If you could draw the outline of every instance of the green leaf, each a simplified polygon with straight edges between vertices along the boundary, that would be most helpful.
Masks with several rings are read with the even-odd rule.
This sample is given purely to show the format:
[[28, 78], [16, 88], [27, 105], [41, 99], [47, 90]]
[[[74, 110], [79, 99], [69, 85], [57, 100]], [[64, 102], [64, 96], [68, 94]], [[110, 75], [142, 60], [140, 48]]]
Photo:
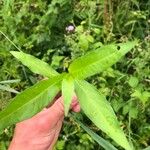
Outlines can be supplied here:
[[1, 140], [3, 141], [0, 141], [0, 150], [8, 150], [6, 149], [6, 145], [5, 141]]
[[84, 112], [93, 123], [103, 131], [117, 143], [121, 146], [127, 150], [132, 150], [132, 149], [126, 138], [125, 134], [124, 133], [120, 127], [115, 114], [112, 108], [109, 103], [103, 95], [99, 93], [95, 87], [88, 83], [88, 82], [80, 80], [77, 80], [75, 83], [75, 89], [77, 96], [79, 100], [80, 105]]
[[79, 46], [81, 49], [86, 51], [87, 50], [89, 46], [89, 42], [85, 34], [83, 34], [79, 36]]
[[142, 149], [145, 150], [150, 150], [150, 146], [146, 147], [148, 148]]
[[74, 76], [80, 79], [82, 79], [93, 75], [97, 73], [99, 73], [105, 70], [114, 64], [123, 56], [134, 47], [137, 43], [136, 41], [132, 42], [129, 42], [121, 44], [111, 45], [104, 46], [81, 57], [77, 59], [73, 62], [72, 63], [69, 68], [69, 72]]
[[139, 81], [137, 77], [131, 76], [128, 82], [130, 86], [134, 88], [135, 87], [138, 85]]
[[69, 109], [72, 99], [74, 92], [74, 83], [73, 79], [69, 76], [67, 76], [67, 77], [63, 79], [62, 84], [62, 94], [64, 101], [65, 115], [67, 116]]
[[55, 76], [59, 74], [46, 63], [47, 62], [42, 61], [39, 59], [31, 55], [27, 54], [23, 52], [11, 51], [10, 53], [20, 61], [32, 71], [32, 72], [43, 75], [43, 76], [48, 77], [50, 78]]
[[80, 126], [89, 134], [92, 138], [93, 139], [101, 146], [106, 150], [117, 150], [114, 146], [103, 138], [98, 135], [99, 134], [94, 133], [91, 129], [87, 127], [82, 123], [78, 120], [76, 119], [75, 119]]
[[138, 90], [136, 90], [130, 95], [133, 97], [140, 99], [143, 104], [145, 105], [145, 103], [149, 100], [150, 96], [150, 92], [146, 91], [142, 91], [137, 89]]
[[16, 83], [20, 82], [20, 79], [15, 79], [17, 80], [10, 80], [0, 81], [0, 84], [7, 84]]
[[144, 105], [149, 99], [150, 101], [150, 92], [146, 91], [145, 90], [142, 94], [142, 101]]
[[57, 76], [51, 79], [41, 81], [33, 86], [27, 89], [21, 93], [19, 94], [14, 98], [12, 100], [8, 107], [1, 112], [0, 113], [0, 131], [6, 127], [8, 126], [16, 123], [29, 118], [31, 117], [40, 111], [41, 111], [41, 109], [48, 105], [53, 99], [59, 91], [60, 89], [60, 81], [61, 81], [63, 76], [61, 75], [59, 76]]
[[137, 108], [132, 106], [131, 108], [130, 106], [129, 115], [131, 118], [137, 119], [138, 115], [138, 109]]
[[13, 93], [20, 93], [14, 89], [9, 87], [9, 86], [4, 85], [0, 85], [0, 90], [7, 91]]

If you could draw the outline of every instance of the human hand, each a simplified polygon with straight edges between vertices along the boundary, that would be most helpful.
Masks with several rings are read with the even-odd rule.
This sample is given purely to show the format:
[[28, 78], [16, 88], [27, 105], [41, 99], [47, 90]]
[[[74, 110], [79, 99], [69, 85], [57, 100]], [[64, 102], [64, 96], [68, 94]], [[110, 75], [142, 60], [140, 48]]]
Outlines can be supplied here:
[[[17, 124], [15, 129], [14, 136], [8, 150], [52, 150], [54, 145], [56, 142], [58, 138], [60, 130], [61, 130], [62, 124], [64, 117], [64, 109], [62, 97], [61, 97], [57, 99], [51, 107], [43, 109], [43, 111], [42, 111], [31, 118], [27, 120], [21, 122]], [[73, 97], [71, 108], [74, 112], [78, 112], [80, 111], [80, 107], [77, 101], [77, 97]]]

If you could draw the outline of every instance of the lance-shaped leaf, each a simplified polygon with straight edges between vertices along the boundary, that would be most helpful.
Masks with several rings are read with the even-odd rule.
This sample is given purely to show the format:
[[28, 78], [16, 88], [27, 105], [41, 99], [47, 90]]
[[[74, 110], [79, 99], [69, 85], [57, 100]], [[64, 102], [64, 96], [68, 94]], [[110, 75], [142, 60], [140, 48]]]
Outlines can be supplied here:
[[84, 112], [93, 123], [103, 131], [117, 143], [121, 146], [127, 150], [132, 150], [132, 149], [126, 138], [125, 134], [124, 133], [120, 127], [114, 112], [108, 101], [107, 101], [103, 95], [99, 94], [99, 93], [96, 88], [87, 82], [82, 80], [77, 80], [75, 83], [75, 89], [77, 96], [79, 100], [80, 105]]
[[20, 79], [15, 79], [17, 80], [10, 80], [0, 81], [0, 84], [7, 84], [16, 83], [20, 82]]
[[43, 76], [48, 77], [50, 78], [55, 76], [59, 74], [51, 67], [45, 62], [29, 54], [27, 54], [23, 52], [11, 51], [10, 53], [20, 61], [32, 71], [32, 72], [43, 75]]
[[69, 109], [72, 99], [74, 92], [74, 82], [72, 78], [73, 77], [67, 76], [65, 76], [67, 77], [63, 79], [62, 84], [62, 94], [64, 101], [65, 115], [67, 116]]
[[14, 93], [17, 93], [15, 94], [20, 93], [14, 89], [9, 87], [10, 86], [2, 85], [0, 83], [0, 90], [6, 91]]
[[103, 71], [110, 67], [114, 64], [123, 56], [134, 47], [137, 43], [136, 41], [132, 42], [129, 42], [121, 44], [111, 45], [104, 46], [81, 57], [77, 59], [73, 62], [72, 63], [69, 68], [69, 72], [74, 76], [80, 79], [83, 79], [90, 76]]
[[11, 103], [7, 106], [8, 107], [1, 112], [0, 113], [0, 131], [6, 127], [10, 125], [14, 124], [23, 120], [31, 117], [40, 111], [41, 111], [41, 109], [48, 105], [53, 99], [59, 91], [60, 89], [60, 81], [61, 81], [63, 76], [61, 75], [59, 76], [54, 77], [51, 79], [41, 81], [33, 86], [27, 89], [21, 93], [16, 96], [16, 97], [12, 99]]
[[79, 121], [80, 120], [75, 119], [78, 124], [89, 134], [92, 138], [93, 139], [102, 147], [106, 150], [119, 150], [117, 149], [110, 143], [100, 136], [94, 132], [89, 128], [84, 125], [84, 124]]

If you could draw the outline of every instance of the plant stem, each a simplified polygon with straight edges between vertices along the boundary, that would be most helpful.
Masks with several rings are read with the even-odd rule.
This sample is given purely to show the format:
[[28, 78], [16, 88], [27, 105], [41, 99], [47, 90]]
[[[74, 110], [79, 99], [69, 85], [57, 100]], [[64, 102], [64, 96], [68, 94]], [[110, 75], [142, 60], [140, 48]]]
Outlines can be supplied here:
[[19, 47], [12, 41], [11, 41], [7, 35], [0, 30], [0, 33], [13, 45], [17, 50], [21, 51]]

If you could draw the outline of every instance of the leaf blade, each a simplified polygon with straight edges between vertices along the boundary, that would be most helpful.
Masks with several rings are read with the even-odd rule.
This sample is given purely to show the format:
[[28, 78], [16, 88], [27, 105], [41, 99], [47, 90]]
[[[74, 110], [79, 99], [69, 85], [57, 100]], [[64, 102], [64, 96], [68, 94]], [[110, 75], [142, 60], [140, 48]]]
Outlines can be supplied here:
[[71, 103], [74, 92], [74, 83], [72, 78], [70, 77], [66, 77], [68, 78], [64, 78], [62, 82], [62, 94], [64, 101], [65, 115], [66, 117], [68, 114], [69, 108]]
[[18, 94], [19, 92], [12, 88], [8, 86], [4, 85], [0, 85], [0, 90], [7, 91], [9, 92]]
[[21, 51], [22, 52], [13, 51], [9, 52], [20, 61], [32, 71], [32, 72], [43, 75], [43, 76], [48, 77], [50, 78], [55, 76], [59, 74], [45, 62], [29, 54], [27, 54]]
[[[110, 67], [114, 64], [123, 56], [134, 47], [137, 43], [136, 41], [132, 42], [129, 42], [121, 44], [112, 45], [108, 45], [101, 47], [101, 48], [91, 52], [77, 59], [73, 62], [70, 65], [69, 69], [69, 73], [76, 77], [80, 79], [83, 79], [93, 75], [97, 73], [99, 73], [105, 70]], [[119, 46], [120, 50], [117, 49]]]
[[7, 84], [16, 83], [20, 82], [20, 79], [16, 79], [14, 80], [10, 80], [0, 81], [0, 84]]
[[47, 103], [50, 103], [59, 91], [60, 89], [60, 87], [58, 85], [61, 80], [62, 80], [62, 76], [61, 75], [50, 79], [41, 81], [33, 86], [27, 89], [23, 92], [19, 94], [14, 98], [13, 98], [11, 102], [8, 106], [7, 108], [0, 112], [0, 130], [1, 130], [8, 126], [21, 121], [25, 119], [27, 119], [31, 117], [41, 110], [43, 108], [49, 104]]
[[114, 112], [112, 108], [108, 102], [102, 94], [101, 96], [97, 90], [96, 90], [94, 86], [90, 85], [88, 82], [80, 80], [77, 80], [75, 83], [75, 89], [77, 96], [79, 100], [79, 103], [84, 112], [92, 122], [110, 137], [117, 143], [123, 147], [127, 150], [132, 150], [132, 149], [126, 138], [125, 134], [123, 132], [120, 127]]
[[93, 139], [101, 146], [105, 149], [108, 150], [117, 150], [114, 146], [103, 138], [101, 137], [90, 129], [91, 128], [86, 127], [84, 124], [79, 121], [80, 120], [74, 119], [78, 122], [76, 123], [80, 123], [79, 124], [92, 138]]

